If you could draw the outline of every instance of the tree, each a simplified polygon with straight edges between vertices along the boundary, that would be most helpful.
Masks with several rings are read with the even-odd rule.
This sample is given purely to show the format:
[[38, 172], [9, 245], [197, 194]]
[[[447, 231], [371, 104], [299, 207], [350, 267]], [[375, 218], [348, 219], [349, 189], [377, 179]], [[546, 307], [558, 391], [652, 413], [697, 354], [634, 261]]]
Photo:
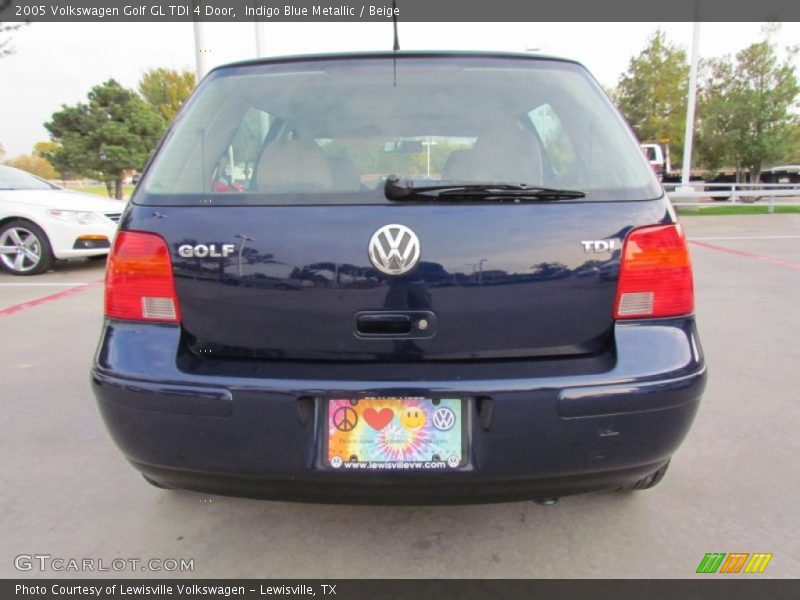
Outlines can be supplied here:
[[46, 159], [40, 156], [23, 154], [13, 159], [7, 160], [4, 164], [26, 171], [44, 179], [54, 179], [58, 178], [58, 173], [50, 162]]
[[794, 164], [800, 164], [800, 124], [797, 123], [791, 136], [790, 149], [787, 155], [787, 163]]
[[142, 77], [138, 85], [139, 92], [144, 99], [166, 122], [170, 122], [194, 88], [196, 84], [196, 78], [193, 72], [184, 70], [180, 72], [175, 70], [163, 68], [149, 69]]
[[60, 146], [50, 155], [57, 170], [99, 179], [114, 185], [114, 197], [122, 199], [122, 176], [126, 170], [141, 169], [163, 134], [165, 127], [165, 121], [133, 92], [112, 79], [95, 87], [88, 93], [88, 102], [70, 106], [62, 105], [62, 110], [53, 114], [51, 120], [44, 124], [53, 139]]
[[641, 141], [651, 140], [670, 143], [674, 160], [680, 160], [683, 146], [689, 69], [685, 49], [668, 42], [662, 29], [658, 29], [650, 37], [645, 48], [636, 56], [631, 58], [627, 71], [621, 75], [616, 89], [611, 95]]
[[5, 159], [6, 153], [5, 149], [1, 143], [0, 146], [0, 162], [1, 162]]
[[695, 152], [698, 164], [713, 173], [732, 162], [732, 145], [734, 141], [731, 134], [734, 120], [733, 99], [729, 91], [733, 78], [733, 64], [729, 57], [701, 60], [697, 104], [697, 113], [695, 125]]
[[[10, 54], [14, 54], [14, 46], [11, 45], [11, 33], [28, 23], [16, 23], [12, 24], [6, 23], [0, 23], [0, 59]], [[0, 4], [0, 8], [5, 8], [1, 2]]]
[[787, 48], [783, 60], [779, 58], [775, 43], [771, 37], [777, 26], [768, 26], [765, 31], [765, 39], [749, 46], [737, 54], [734, 62], [727, 56], [707, 63], [701, 92], [699, 134], [705, 162], [712, 165], [727, 161], [735, 166], [739, 177], [744, 170], [749, 170], [751, 181], [757, 181], [763, 167], [771, 163], [783, 161], [791, 155], [798, 125], [798, 118], [795, 109], [800, 88], [793, 63], [798, 53], [798, 47]]

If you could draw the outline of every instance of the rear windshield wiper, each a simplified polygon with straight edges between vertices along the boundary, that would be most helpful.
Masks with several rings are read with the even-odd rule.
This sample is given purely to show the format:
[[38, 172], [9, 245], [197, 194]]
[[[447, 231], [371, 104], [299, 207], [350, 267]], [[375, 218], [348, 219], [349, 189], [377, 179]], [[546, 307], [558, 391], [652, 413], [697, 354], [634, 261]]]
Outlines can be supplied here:
[[503, 201], [551, 201], [584, 198], [586, 194], [582, 191], [533, 186], [528, 186], [524, 184], [488, 182], [484, 183], [453, 183], [423, 186], [416, 186], [412, 180], [401, 181], [397, 175], [391, 175], [386, 179], [385, 190], [385, 195], [387, 199], [394, 201], [433, 200], [480, 200], [493, 199]]

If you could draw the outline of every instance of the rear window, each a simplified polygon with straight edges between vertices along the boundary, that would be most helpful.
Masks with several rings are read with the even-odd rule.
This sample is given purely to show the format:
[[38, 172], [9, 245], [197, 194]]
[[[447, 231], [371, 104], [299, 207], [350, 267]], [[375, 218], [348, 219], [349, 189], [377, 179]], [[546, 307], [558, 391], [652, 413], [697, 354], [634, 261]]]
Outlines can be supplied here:
[[578, 65], [557, 60], [469, 56], [392, 56], [308, 60], [234, 66], [215, 71], [201, 84], [165, 141], [133, 199], [142, 204], [385, 204], [383, 185], [391, 174], [426, 185], [447, 182], [501, 182], [584, 190], [587, 200], [632, 200], [658, 197], [661, 192], [633, 136], [594, 80]]

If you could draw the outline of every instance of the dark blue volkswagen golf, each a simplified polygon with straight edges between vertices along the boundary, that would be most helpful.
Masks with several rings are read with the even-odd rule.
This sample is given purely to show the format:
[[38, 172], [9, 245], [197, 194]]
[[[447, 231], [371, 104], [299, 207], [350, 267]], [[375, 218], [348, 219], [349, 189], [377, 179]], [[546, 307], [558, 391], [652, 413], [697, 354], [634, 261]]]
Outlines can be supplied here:
[[123, 216], [107, 270], [104, 328], [91, 377], [102, 416], [125, 457], [154, 485], [225, 494], [319, 502], [376, 503], [466, 503], [528, 498], [538, 500], [593, 490], [647, 488], [657, 484], [691, 425], [705, 384], [706, 368], [695, 328], [692, 271], [683, 230], [627, 126], [587, 70], [572, 61], [524, 55], [400, 53], [294, 57], [235, 64], [212, 70], [194, 93], [158, 149]]

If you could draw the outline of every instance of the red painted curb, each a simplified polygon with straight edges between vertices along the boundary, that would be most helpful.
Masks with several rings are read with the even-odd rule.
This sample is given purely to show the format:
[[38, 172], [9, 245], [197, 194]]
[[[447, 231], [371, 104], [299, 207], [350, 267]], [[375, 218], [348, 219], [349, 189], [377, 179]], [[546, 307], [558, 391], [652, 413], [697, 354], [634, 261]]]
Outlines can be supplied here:
[[66, 289], [41, 298], [36, 299], [11, 306], [7, 308], [0, 310], [0, 318], [8, 316], [27, 309], [31, 308], [75, 294], [97, 285], [103, 283], [103, 280], [97, 280]]
[[689, 243], [695, 245], [723, 252], [746, 257], [795, 270], [800, 270], [800, 264], [792, 263], [781, 260], [758, 254], [743, 251], [694, 240], [689, 240]]

